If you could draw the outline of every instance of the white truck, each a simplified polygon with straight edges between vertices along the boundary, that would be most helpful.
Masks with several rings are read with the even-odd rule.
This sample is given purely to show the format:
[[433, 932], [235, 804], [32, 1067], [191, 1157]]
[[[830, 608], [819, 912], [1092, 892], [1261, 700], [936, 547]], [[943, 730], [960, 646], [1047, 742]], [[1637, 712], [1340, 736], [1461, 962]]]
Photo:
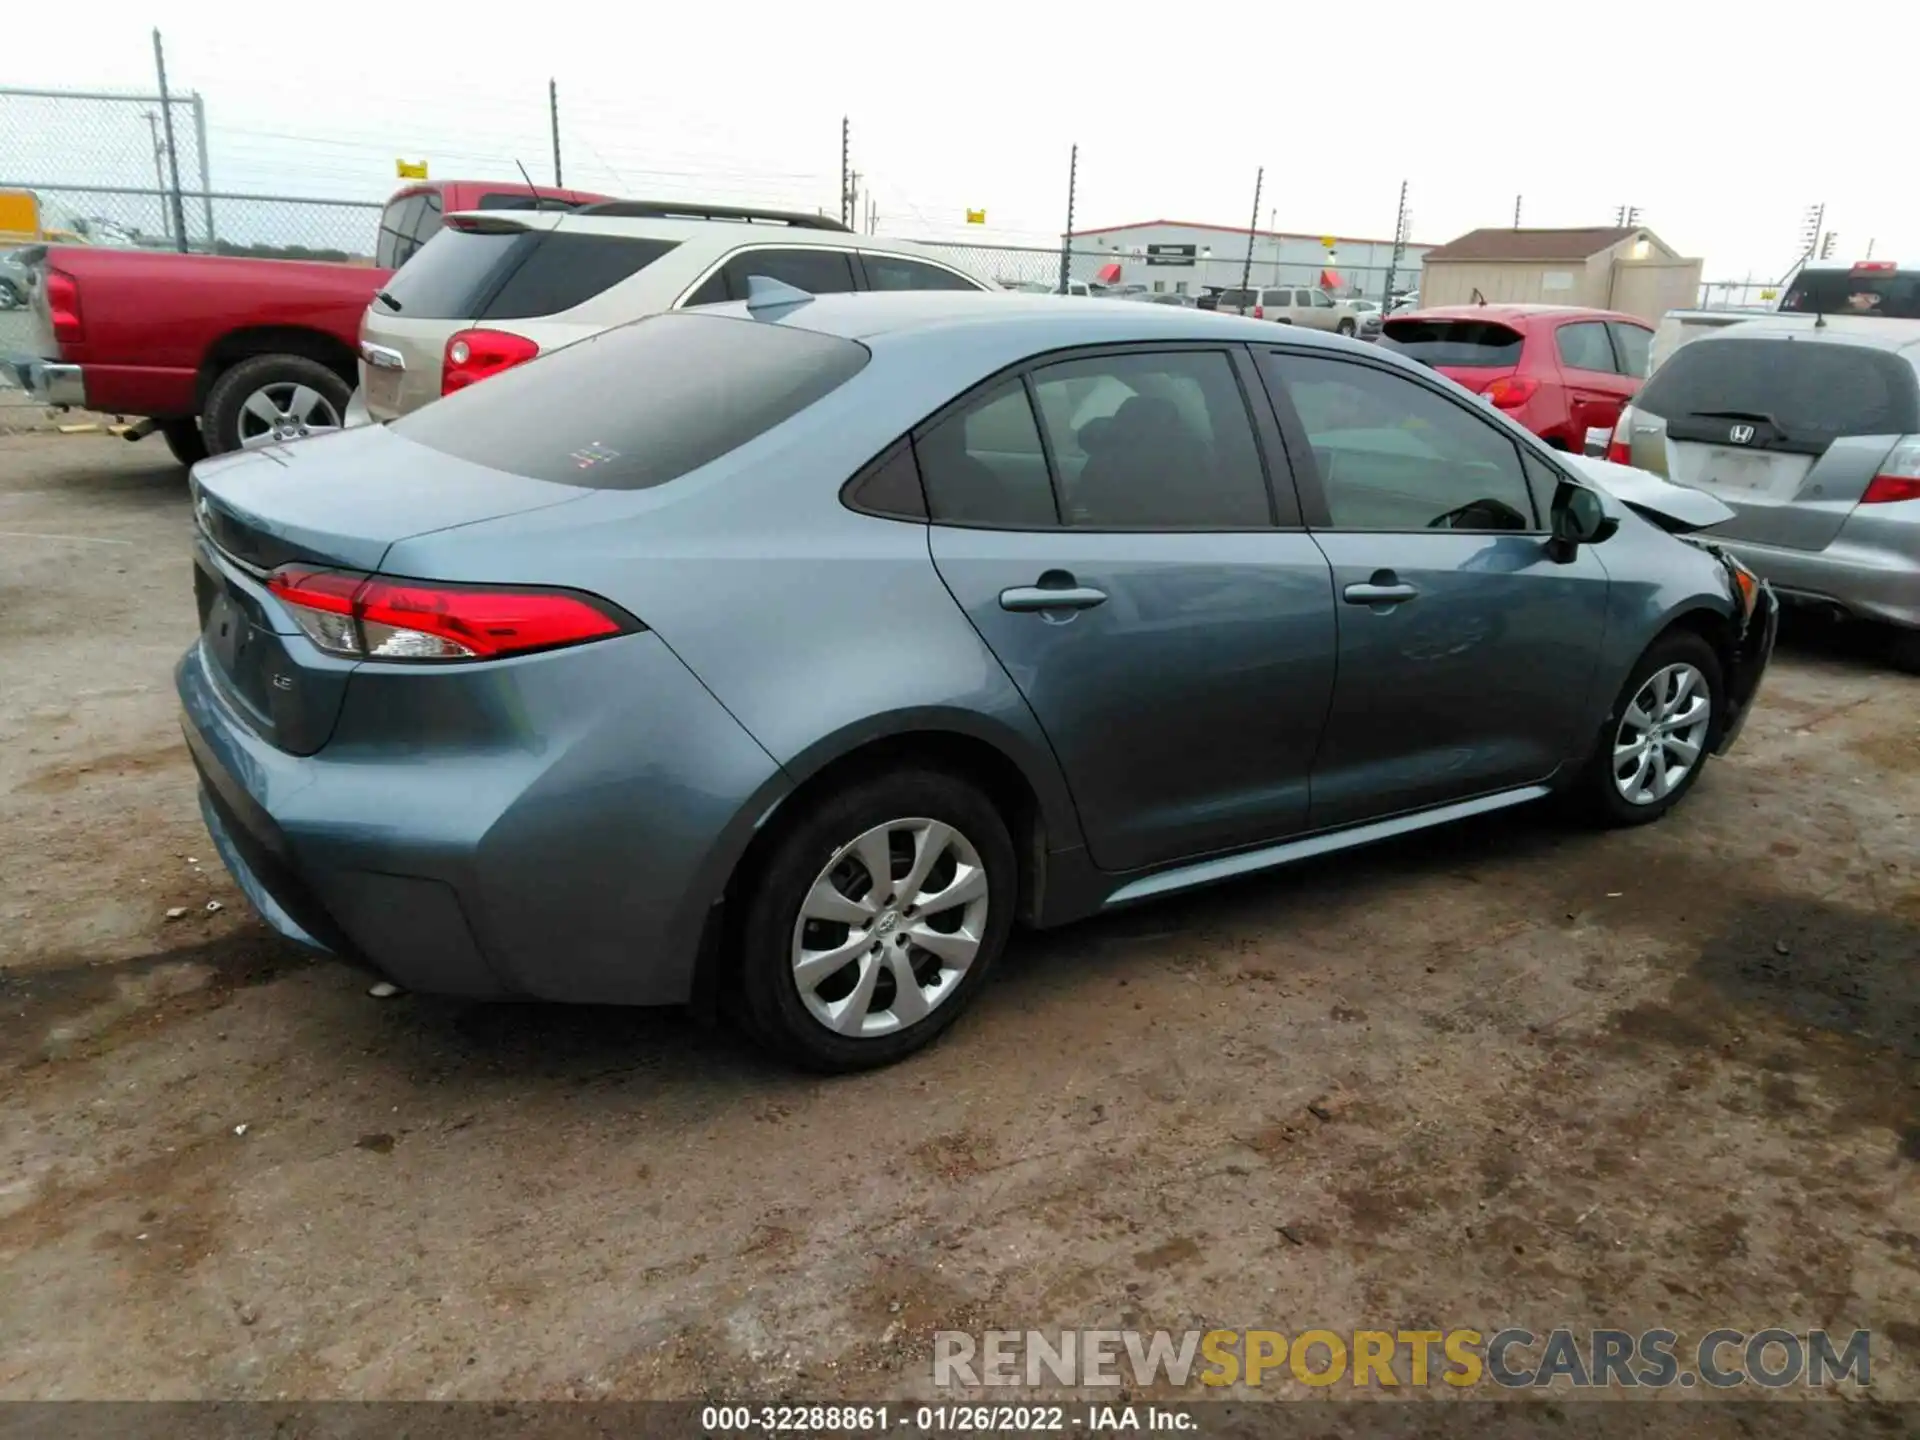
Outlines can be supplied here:
[[1807, 327], [1821, 322], [1846, 324], [1881, 319], [1920, 320], [1920, 269], [1904, 269], [1895, 261], [1866, 260], [1857, 262], [1806, 261], [1788, 280], [1776, 305], [1764, 307], [1668, 311], [1661, 319], [1651, 346], [1649, 375], [1683, 344], [1713, 330], [1759, 318], [1803, 317]]

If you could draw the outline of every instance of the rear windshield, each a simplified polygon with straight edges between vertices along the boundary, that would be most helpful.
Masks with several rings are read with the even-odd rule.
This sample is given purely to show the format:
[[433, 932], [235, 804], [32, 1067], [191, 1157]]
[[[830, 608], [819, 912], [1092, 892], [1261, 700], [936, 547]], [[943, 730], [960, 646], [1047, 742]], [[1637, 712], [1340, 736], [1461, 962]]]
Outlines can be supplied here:
[[1835, 315], [1862, 315], [1901, 319], [1920, 319], [1920, 271], [1851, 272], [1831, 270], [1803, 271], [1793, 279], [1780, 305], [1781, 311]]
[[648, 266], [675, 247], [671, 241], [571, 232], [485, 231], [449, 227], [441, 230], [388, 281], [377, 304], [409, 319], [507, 319], [556, 314], [575, 307]]
[[596, 489], [642, 489], [669, 482], [727, 453], [798, 414], [857, 374], [870, 359], [866, 347], [849, 340], [755, 320], [674, 311], [609, 330], [461, 390], [392, 423], [391, 429], [409, 440], [492, 468], [551, 482]]
[[1761, 420], [1795, 441], [1817, 443], [1848, 435], [1893, 435], [1920, 432], [1920, 388], [1910, 364], [1891, 352], [1824, 341], [1708, 336], [1682, 347], [1658, 369], [1633, 401], [1634, 407], [1667, 420], [1671, 424], [1693, 420]]
[[1519, 363], [1525, 337], [1521, 333], [1505, 325], [1489, 321], [1438, 319], [1388, 319], [1383, 325], [1381, 344], [1429, 366], [1478, 367], [1510, 367]]

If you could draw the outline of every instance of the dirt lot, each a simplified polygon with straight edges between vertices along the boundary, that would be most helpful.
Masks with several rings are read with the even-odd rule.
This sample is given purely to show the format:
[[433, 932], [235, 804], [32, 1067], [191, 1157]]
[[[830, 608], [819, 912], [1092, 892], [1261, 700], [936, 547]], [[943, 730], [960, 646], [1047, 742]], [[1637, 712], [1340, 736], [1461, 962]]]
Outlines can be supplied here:
[[368, 999], [364, 977], [276, 943], [225, 879], [201, 828], [174, 715], [169, 668], [193, 632], [183, 480], [157, 444], [43, 435], [0, 439], [0, 1397], [925, 1395], [935, 1327], [1529, 1326], [1872, 1328], [1877, 1393], [1920, 1397], [1920, 687], [1819, 635], [1785, 644], [1746, 737], [1674, 818], [1639, 832], [1593, 836], [1526, 814], [1190, 897], [1044, 937], [1021, 938], [977, 1010], [932, 1052], [893, 1071], [841, 1082], [799, 1078], [680, 1015]]

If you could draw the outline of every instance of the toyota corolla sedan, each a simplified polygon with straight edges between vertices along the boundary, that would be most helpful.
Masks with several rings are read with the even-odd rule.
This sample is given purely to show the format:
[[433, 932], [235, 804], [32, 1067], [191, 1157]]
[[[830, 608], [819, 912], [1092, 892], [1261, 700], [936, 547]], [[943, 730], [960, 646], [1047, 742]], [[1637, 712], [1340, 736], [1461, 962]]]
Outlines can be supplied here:
[[797, 1063], [832, 1071], [895, 1061], [943, 1032], [985, 982], [1015, 923], [1042, 926], [1559, 794], [1613, 825], [1658, 819], [1738, 733], [1771, 654], [1776, 608], [1767, 587], [1718, 551], [1675, 534], [1727, 515], [1712, 497], [1554, 451], [1432, 370], [1346, 339], [1181, 308], [1000, 294], [807, 295], [755, 276], [748, 303], [658, 316], [602, 333], [381, 427], [204, 462], [194, 476], [199, 637], [176, 674], [207, 825], [228, 868], [274, 929], [423, 992], [590, 1002], [717, 1004]]

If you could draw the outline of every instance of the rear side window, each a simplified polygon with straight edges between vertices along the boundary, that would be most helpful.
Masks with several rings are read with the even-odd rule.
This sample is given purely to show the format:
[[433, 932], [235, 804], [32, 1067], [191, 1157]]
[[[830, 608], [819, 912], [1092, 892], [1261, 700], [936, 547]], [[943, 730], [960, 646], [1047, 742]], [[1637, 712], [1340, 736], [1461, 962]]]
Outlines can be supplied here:
[[410, 319], [472, 319], [508, 272], [515, 266], [538, 237], [522, 230], [491, 232], [444, 228], [414, 254], [388, 282], [382, 293], [391, 298], [390, 309]]
[[1783, 311], [1835, 315], [1864, 315], [1902, 319], [1920, 319], [1920, 271], [1877, 271], [1803, 270], [1791, 283], [1780, 307]]
[[1582, 322], [1561, 326], [1556, 333], [1556, 343], [1561, 364], [1574, 369], [1592, 372], [1613, 373], [1617, 368], [1604, 322]]
[[954, 272], [925, 262], [892, 255], [863, 253], [862, 260], [869, 288], [875, 291], [927, 290], [942, 291], [978, 291], [981, 287]]
[[557, 314], [569, 310], [634, 275], [676, 247], [672, 241], [556, 231], [545, 235], [525, 256], [486, 305], [481, 318], [504, 319]]
[[1608, 322], [1619, 358], [1621, 372], [1636, 379], [1646, 379], [1650, 364], [1650, 348], [1653, 336], [1651, 331], [1640, 326], [1619, 322]]
[[1381, 344], [1429, 366], [1482, 367], [1510, 367], [1519, 364], [1524, 343], [1522, 334], [1508, 326], [1488, 321], [1441, 319], [1389, 319], [1384, 323]]
[[667, 313], [602, 332], [455, 393], [394, 422], [390, 428], [409, 441], [491, 468], [560, 484], [597, 489], [642, 489], [670, 482], [762, 435], [823, 398], [865, 368], [870, 353], [857, 342], [789, 327], [720, 316]]
[[1015, 379], [986, 392], [913, 438], [931, 517], [938, 522], [968, 526], [1020, 529], [1052, 529], [1059, 522], [1045, 453], [1024, 385]]
[[776, 280], [814, 295], [849, 292], [856, 289], [850, 258], [846, 251], [830, 250], [767, 248], [732, 257], [685, 302], [691, 306], [749, 299], [749, 277], [757, 275]]
[[1220, 292], [1217, 303], [1221, 306], [1244, 307], [1256, 304], [1255, 294], [1252, 290], [1238, 289], [1227, 289]]
[[1710, 421], [1715, 438], [1723, 438], [1727, 420], [1759, 420], [1772, 428], [1774, 447], [1817, 453], [1840, 436], [1909, 434], [1920, 430], [1920, 388], [1910, 364], [1891, 352], [1823, 341], [1709, 336], [1682, 347], [1654, 373], [1632, 404], [1669, 422], [1669, 434], [1679, 439], [1688, 421]]

